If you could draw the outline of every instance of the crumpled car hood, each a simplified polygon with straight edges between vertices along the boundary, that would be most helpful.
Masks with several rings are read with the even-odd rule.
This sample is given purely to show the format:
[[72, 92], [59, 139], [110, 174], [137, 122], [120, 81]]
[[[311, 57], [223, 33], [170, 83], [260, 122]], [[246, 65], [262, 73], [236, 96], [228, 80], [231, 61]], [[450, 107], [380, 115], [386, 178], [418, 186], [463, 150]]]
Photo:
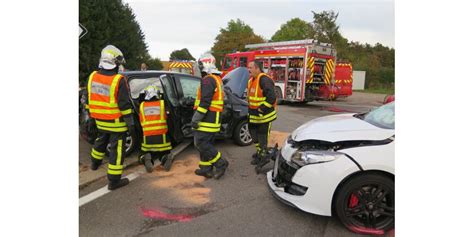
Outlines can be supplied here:
[[386, 139], [394, 135], [394, 129], [386, 129], [380, 128], [353, 116], [355, 114], [339, 114], [335, 115], [327, 116], [314, 119], [302, 125], [295, 130], [291, 136], [294, 141], [315, 140], [321, 140], [331, 142], [358, 140], [381, 140]]

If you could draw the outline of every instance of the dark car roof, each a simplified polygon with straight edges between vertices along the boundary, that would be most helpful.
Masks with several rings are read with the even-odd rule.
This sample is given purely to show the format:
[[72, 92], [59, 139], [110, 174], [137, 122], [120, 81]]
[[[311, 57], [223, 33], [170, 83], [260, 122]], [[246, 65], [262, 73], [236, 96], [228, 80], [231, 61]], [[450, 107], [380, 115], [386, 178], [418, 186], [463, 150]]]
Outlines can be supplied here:
[[145, 75], [161, 74], [165, 74], [182, 75], [196, 77], [198, 76], [196, 76], [184, 73], [171, 71], [155, 70], [149, 70], [145, 71], [127, 71], [119, 73], [125, 76]]

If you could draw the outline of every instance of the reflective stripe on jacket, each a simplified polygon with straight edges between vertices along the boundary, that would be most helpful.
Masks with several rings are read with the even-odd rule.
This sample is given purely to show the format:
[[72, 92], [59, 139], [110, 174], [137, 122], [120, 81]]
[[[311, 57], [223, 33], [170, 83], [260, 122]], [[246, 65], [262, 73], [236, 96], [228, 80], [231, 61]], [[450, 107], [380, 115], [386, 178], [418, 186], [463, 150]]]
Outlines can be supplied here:
[[167, 134], [164, 134], [160, 135], [144, 136], [143, 139], [141, 146], [141, 150], [144, 152], [160, 152], [170, 150], [172, 149], [171, 143], [167, 138]]
[[[201, 101], [201, 86], [213, 86], [213, 83], [209, 84], [203, 84], [201, 80], [201, 85], [198, 89], [195, 103], [194, 108], [198, 112], [205, 114], [204, 118], [198, 123], [199, 127], [195, 130], [206, 132], [216, 133], [220, 131], [221, 124], [220, 119], [221, 112], [224, 110], [224, 94], [222, 81], [220, 77], [212, 74], [205, 77], [210, 78], [215, 82], [215, 87], [213, 91], [212, 101]], [[204, 95], [204, 98], [210, 98], [210, 94], [212, 92], [212, 88], [204, 88], [204, 93], [210, 93], [206, 95]]]
[[140, 122], [144, 136], [159, 135], [166, 134], [168, 130], [166, 119], [166, 113], [165, 111], [164, 100], [160, 100], [156, 101], [145, 101], [140, 104], [140, 114], [139, 112]]
[[[267, 103], [267, 97], [263, 94], [263, 90], [260, 86], [260, 80], [262, 76], [266, 76], [270, 78], [266, 73], [260, 73], [257, 78], [253, 78], [248, 81], [247, 92], [248, 92], [249, 112], [249, 123], [267, 123], [273, 121], [277, 118], [276, 111], [276, 100], [273, 104]], [[258, 108], [262, 105], [270, 109], [268, 109], [267, 113], [261, 113], [257, 112]]]
[[202, 121], [198, 123], [199, 126], [196, 130], [205, 132], [209, 132], [216, 133], [220, 132], [221, 123], [220, 118], [220, 112], [208, 111]]
[[208, 75], [205, 77], [210, 77], [214, 79], [216, 86], [212, 100], [208, 109], [206, 108], [200, 107], [201, 99], [201, 87], [198, 87], [197, 94], [194, 106], [194, 110], [197, 110], [202, 113], [206, 113], [207, 111], [208, 110], [216, 112], [221, 112], [223, 111], [224, 101], [224, 94], [223, 90], [222, 81], [220, 77], [210, 74], [212, 75]]
[[131, 109], [121, 111], [118, 106], [117, 102], [118, 86], [123, 77], [121, 74], [109, 75], [103, 75], [94, 70], [89, 77], [88, 84], [88, 103], [85, 107], [89, 110], [90, 116], [96, 120], [97, 127], [102, 130], [114, 132], [123, 132], [127, 131], [127, 124], [120, 119], [123, 115], [131, 114]]

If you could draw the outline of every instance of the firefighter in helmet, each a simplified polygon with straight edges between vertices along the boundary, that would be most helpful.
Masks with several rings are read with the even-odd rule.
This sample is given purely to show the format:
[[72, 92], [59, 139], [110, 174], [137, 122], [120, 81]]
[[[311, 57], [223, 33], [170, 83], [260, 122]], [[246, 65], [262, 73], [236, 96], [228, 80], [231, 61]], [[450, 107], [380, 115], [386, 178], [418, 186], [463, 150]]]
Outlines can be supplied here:
[[113, 190], [129, 184], [128, 178], [122, 178], [124, 158], [126, 134], [128, 130], [131, 136], [135, 136], [134, 123], [128, 85], [126, 80], [122, 75], [118, 73], [119, 66], [125, 63], [124, 57], [121, 51], [113, 45], [108, 45], [102, 50], [99, 62], [99, 69], [90, 74], [87, 87], [88, 95], [86, 108], [88, 109], [91, 118], [93, 118], [98, 129], [98, 136], [94, 143], [91, 153], [91, 170], [97, 170], [102, 163], [105, 156], [107, 145], [110, 144], [109, 162], [107, 175], [109, 182], [108, 189]]
[[147, 87], [143, 91], [145, 95], [144, 101], [140, 103], [139, 114], [140, 122], [143, 133], [143, 140], [141, 146], [141, 151], [139, 156], [139, 160], [145, 167], [147, 172], [152, 172], [154, 164], [154, 160], [159, 160], [166, 170], [170, 170], [172, 160], [167, 158], [166, 153], [167, 155], [172, 148], [171, 143], [168, 135], [167, 114], [165, 107], [165, 102], [163, 98], [163, 94], [158, 92], [159, 90], [157, 86], [152, 85]]
[[274, 82], [267, 74], [263, 73], [263, 67], [261, 62], [253, 61], [249, 63], [249, 70], [251, 77], [248, 82], [247, 91], [248, 95], [249, 121], [249, 130], [256, 147], [256, 152], [252, 157], [251, 165], [257, 165], [257, 168], [261, 168], [270, 161], [269, 150], [267, 146], [272, 123], [277, 118], [276, 109], [276, 98]]
[[203, 70], [203, 77], [200, 86], [197, 91], [197, 95], [194, 106], [195, 111], [192, 120], [192, 127], [194, 131], [194, 144], [200, 154], [199, 169], [195, 170], [195, 174], [201, 176], [218, 179], [224, 174], [229, 164], [229, 163], [214, 146], [214, 142], [215, 134], [220, 131], [221, 123], [221, 113], [223, 112], [224, 104], [224, 94], [222, 80], [219, 75], [221, 73], [214, 67], [205, 67]]

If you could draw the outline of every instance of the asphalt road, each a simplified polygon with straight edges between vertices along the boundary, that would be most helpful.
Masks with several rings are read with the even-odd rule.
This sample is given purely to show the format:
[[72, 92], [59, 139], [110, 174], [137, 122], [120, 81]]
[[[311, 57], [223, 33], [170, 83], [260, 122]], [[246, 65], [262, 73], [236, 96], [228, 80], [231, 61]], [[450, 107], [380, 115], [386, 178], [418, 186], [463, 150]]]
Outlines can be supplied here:
[[[179, 155], [169, 173], [159, 168], [155, 169], [153, 173], [141, 175], [127, 186], [107, 194], [84, 205], [79, 208], [80, 236], [357, 236], [342, 226], [336, 218], [313, 215], [285, 205], [274, 198], [267, 187], [265, 176], [256, 174], [250, 162], [250, 157], [254, 150], [253, 146], [239, 147], [229, 140], [217, 142], [216, 146], [230, 163], [228, 171], [220, 180], [206, 180], [193, 174], [198, 165], [198, 154], [192, 146]], [[369, 110], [372, 106], [379, 105], [384, 95], [372, 100], [359, 102], [351, 100], [333, 102], [314, 102], [303, 105], [279, 105], [278, 118], [273, 124], [274, 140], [281, 140], [290, 132], [305, 122], [317, 117], [347, 111], [360, 112]], [[81, 197], [108, 184], [104, 178], [80, 190]], [[81, 154], [87, 154], [90, 147], [84, 143], [80, 143]], [[126, 173], [142, 170], [141, 166], [128, 169]], [[130, 159], [136, 159], [133, 155]]]

